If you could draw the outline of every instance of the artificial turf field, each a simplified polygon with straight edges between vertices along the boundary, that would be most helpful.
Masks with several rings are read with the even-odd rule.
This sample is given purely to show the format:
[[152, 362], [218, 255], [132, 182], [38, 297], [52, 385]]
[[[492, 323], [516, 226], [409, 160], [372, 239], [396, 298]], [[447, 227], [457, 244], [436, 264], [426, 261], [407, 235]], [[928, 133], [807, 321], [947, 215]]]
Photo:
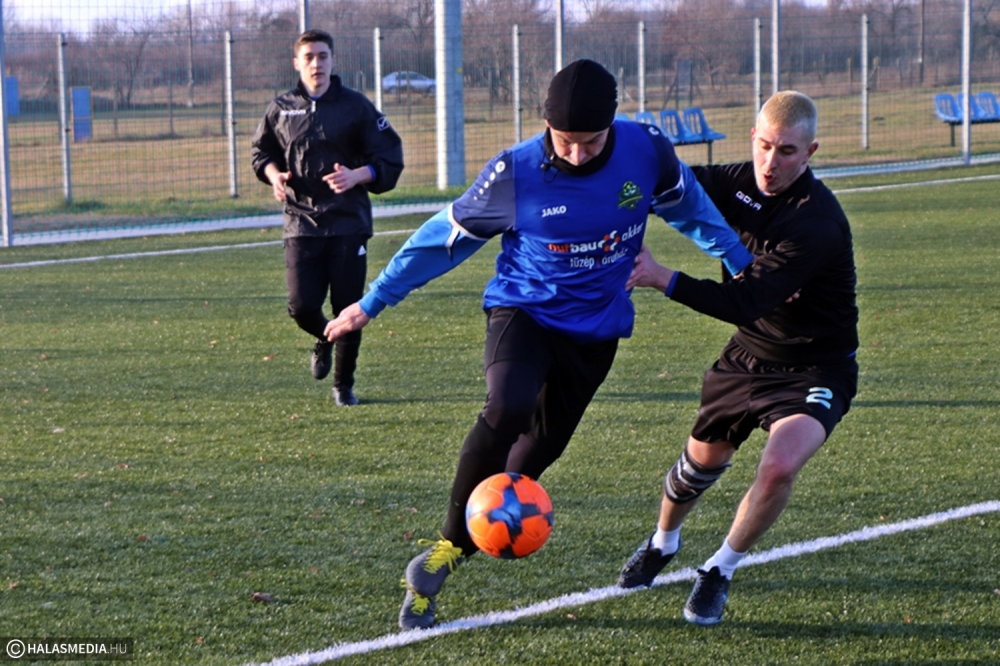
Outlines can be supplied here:
[[[708, 630], [687, 624], [680, 615], [691, 581], [553, 606], [549, 611], [393, 646], [403, 567], [440, 526], [457, 451], [483, 400], [481, 291], [492, 272], [495, 244], [383, 314], [366, 329], [356, 389], [364, 404], [352, 409], [334, 408], [328, 386], [308, 376], [311, 341], [287, 318], [279, 231], [268, 229], [0, 249], [0, 637], [132, 637], [138, 662], [156, 664], [241, 664], [297, 655], [318, 662], [330, 646], [359, 644], [344, 663], [588, 664], [980, 664], [1000, 661], [1000, 514], [992, 507], [970, 516], [748, 566], [736, 573], [724, 623]], [[754, 550], [760, 552], [1000, 500], [998, 357], [1000, 353], [1000, 236], [993, 180], [858, 191], [876, 180], [831, 181], [852, 221], [859, 278], [861, 383], [852, 410], [801, 475], [788, 510]], [[694, 416], [702, 374], [732, 330], [646, 290], [635, 293], [637, 324], [564, 457], [541, 478], [555, 505], [555, 531], [543, 550], [522, 561], [502, 561], [476, 555], [451, 578], [437, 601], [440, 621], [453, 628], [469, 617], [524, 608], [611, 586], [624, 560], [654, 526], [663, 474], [677, 457]], [[683, 550], [667, 572], [697, 566], [718, 547], [753, 472], [763, 439], [756, 434], [686, 523]], [[717, 266], [654, 218], [646, 240], [664, 262], [705, 278], [717, 275]], [[372, 277], [407, 236], [385, 234], [370, 242]], [[985, 174], [967, 171], [879, 178], [877, 183]], [[380, 222], [380, 231], [413, 228], [422, 217]], [[210, 252], [147, 254], [209, 247]]]

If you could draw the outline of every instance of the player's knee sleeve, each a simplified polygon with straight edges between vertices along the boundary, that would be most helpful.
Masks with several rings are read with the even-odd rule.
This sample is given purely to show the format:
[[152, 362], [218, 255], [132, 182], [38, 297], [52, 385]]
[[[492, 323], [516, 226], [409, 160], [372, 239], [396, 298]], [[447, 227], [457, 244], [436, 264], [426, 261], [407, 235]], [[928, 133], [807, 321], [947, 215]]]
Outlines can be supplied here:
[[678, 460], [666, 475], [664, 483], [664, 491], [667, 497], [676, 503], [681, 504], [695, 500], [718, 480], [725, 471], [731, 465], [727, 463], [717, 467], [711, 468], [701, 465], [691, 459], [685, 449], [681, 454]]

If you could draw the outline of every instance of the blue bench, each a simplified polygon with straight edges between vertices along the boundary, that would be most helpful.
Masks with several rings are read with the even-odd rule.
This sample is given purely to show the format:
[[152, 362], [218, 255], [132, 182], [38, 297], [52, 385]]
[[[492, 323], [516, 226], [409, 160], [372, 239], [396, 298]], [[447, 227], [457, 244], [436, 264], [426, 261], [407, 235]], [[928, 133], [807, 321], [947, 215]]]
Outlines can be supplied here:
[[[955, 126], [963, 124], [964, 94], [938, 93], [935, 97], [935, 113], [940, 120], [949, 125], [951, 133], [951, 145], [955, 147]], [[970, 124], [976, 124], [1000, 122], [1000, 112], [995, 95], [991, 92], [985, 91], [971, 97], [969, 101], [970, 113]]]
[[723, 139], [727, 136], [712, 129], [707, 123], [702, 109], [696, 107], [684, 110], [683, 114], [675, 110], [669, 109], [662, 110], [659, 115], [661, 128], [675, 145], [707, 144], [708, 149], [707, 160], [708, 164], [712, 164], [712, 145], [714, 141]]
[[993, 92], [986, 91], [978, 93], [977, 98], [982, 111], [988, 116], [993, 117], [1000, 118], [1000, 106], [997, 99]]
[[694, 107], [686, 109], [683, 116], [684, 123], [692, 133], [700, 138], [701, 142], [706, 143], [708, 147], [708, 155], [707, 160], [708, 164], [712, 164], [712, 143], [717, 140], [725, 139], [726, 135], [714, 130], [709, 126], [707, 121], [701, 108]]
[[656, 125], [655, 116], [650, 112], [646, 111], [642, 111], [635, 114], [635, 122], [645, 124]]
[[[712, 129], [708, 123], [701, 108], [693, 107], [680, 112], [672, 109], [666, 109], [659, 111], [659, 123], [652, 112], [646, 111], [636, 112], [634, 118], [635, 122], [657, 126], [664, 132], [674, 145], [708, 144], [708, 164], [712, 164], [712, 145], [714, 141], [725, 139], [726, 135]], [[629, 116], [623, 113], [616, 113], [616, 119], [629, 120]]]

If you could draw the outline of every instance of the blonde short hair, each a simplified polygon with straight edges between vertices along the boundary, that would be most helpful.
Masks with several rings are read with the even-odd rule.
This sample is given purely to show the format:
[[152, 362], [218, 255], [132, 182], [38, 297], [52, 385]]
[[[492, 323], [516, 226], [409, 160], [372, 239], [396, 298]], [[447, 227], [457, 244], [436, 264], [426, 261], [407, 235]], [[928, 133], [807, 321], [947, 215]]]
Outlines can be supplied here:
[[768, 99], [761, 109], [758, 115], [758, 120], [765, 119], [771, 127], [782, 128], [803, 127], [807, 132], [810, 144], [816, 137], [818, 112], [814, 102], [808, 95], [795, 91], [780, 91]]

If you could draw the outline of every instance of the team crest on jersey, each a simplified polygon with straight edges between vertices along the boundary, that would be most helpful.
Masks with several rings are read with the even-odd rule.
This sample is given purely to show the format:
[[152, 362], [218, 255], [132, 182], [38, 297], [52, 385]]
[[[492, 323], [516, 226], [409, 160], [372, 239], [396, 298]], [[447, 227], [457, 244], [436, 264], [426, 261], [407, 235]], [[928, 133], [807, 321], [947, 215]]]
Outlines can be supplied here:
[[639, 187], [631, 181], [627, 181], [622, 187], [619, 193], [619, 200], [618, 207], [630, 210], [634, 210], [643, 197]]

